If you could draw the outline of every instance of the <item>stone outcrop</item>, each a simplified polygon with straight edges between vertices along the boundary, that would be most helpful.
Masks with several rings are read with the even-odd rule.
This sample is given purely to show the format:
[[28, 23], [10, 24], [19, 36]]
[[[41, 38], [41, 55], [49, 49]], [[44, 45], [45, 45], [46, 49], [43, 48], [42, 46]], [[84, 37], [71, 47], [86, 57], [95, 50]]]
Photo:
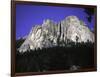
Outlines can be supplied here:
[[31, 49], [32, 50], [40, 48], [40, 49], [45, 48], [57, 46], [67, 46], [64, 44], [67, 44], [68, 40], [70, 40], [74, 42], [88, 42], [88, 41], [93, 43], [94, 41], [94, 35], [91, 31], [86, 25], [83, 21], [79, 20], [76, 16], [69, 16], [65, 18], [65, 19], [58, 23], [53, 22], [53, 21], [48, 19], [43, 21], [43, 24], [41, 25], [37, 25], [31, 29], [31, 30], [25, 41], [18, 50], [21, 52], [24, 52]]

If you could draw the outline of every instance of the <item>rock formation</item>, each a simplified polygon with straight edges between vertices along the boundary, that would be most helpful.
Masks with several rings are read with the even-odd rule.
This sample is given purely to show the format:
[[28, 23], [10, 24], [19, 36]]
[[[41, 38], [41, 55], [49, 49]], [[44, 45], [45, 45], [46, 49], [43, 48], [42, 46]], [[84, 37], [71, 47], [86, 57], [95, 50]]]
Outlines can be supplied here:
[[82, 42], [87, 43], [85, 42], [89, 42], [88, 41], [93, 43], [94, 41], [94, 35], [90, 29], [88, 28], [84, 22], [80, 20], [75, 16], [69, 16], [65, 18], [65, 19], [58, 23], [53, 22], [53, 21], [48, 19], [43, 21], [43, 24], [41, 25], [37, 25], [31, 29], [30, 33], [29, 34], [24, 42], [18, 50], [21, 52], [24, 52], [31, 49], [32, 50], [34, 50], [40, 48], [40, 49], [45, 48], [57, 46], [66, 46], [68, 42], [68, 40], [69, 40], [76, 43], [77, 42], [81, 43]]

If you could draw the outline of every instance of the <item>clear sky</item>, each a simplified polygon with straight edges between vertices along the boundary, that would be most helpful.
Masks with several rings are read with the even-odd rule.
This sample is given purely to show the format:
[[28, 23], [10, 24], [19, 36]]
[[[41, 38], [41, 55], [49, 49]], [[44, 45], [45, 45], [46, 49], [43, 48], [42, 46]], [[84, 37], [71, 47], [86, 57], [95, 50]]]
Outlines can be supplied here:
[[48, 6], [38, 5], [40, 6], [36, 5], [31, 5], [17, 4], [16, 7], [16, 39], [20, 37], [24, 37], [24, 36], [28, 35], [32, 27], [36, 25], [40, 25], [42, 24], [44, 19], [50, 19], [54, 21], [55, 22], [59, 22], [64, 19], [68, 16], [73, 15], [77, 16], [79, 19], [84, 21], [91, 30], [95, 29], [94, 28], [94, 24], [95, 26], [94, 21], [94, 15], [93, 15], [90, 23], [87, 19], [87, 15], [84, 11], [84, 8], [67, 7], [62, 7], [52, 6]]

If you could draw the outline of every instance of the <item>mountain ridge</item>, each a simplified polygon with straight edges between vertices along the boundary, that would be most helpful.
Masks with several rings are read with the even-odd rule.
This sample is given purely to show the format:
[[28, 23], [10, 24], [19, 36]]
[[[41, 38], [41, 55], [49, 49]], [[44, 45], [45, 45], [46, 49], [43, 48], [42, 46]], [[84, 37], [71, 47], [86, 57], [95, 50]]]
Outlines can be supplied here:
[[79, 43], [84, 42], [84, 43], [88, 42], [88, 41], [93, 43], [94, 41], [94, 35], [90, 29], [88, 28], [84, 22], [78, 19], [78, 17], [74, 16], [69, 16], [65, 18], [65, 19], [58, 23], [56, 23], [48, 19], [43, 21], [43, 24], [41, 25], [36, 25], [34, 28], [33, 26], [29, 34], [24, 42], [20, 47], [19, 49], [18, 47], [19, 52], [24, 52], [31, 49], [32, 50], [34, 50], [40, 48], [40, 49], [45, 48], [57, 46], [66, 46], [66, 43], [67, 45], [69, 41], [71, 41], [77, 43], [77, 42]]

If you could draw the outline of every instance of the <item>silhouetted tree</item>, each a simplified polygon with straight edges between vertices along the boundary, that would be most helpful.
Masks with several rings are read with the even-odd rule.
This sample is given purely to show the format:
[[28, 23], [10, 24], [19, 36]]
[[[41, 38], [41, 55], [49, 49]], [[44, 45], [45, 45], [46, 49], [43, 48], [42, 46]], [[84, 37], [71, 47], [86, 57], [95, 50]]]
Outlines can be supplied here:
[[89, 22], [91, 22], [92, 16], [94, 13], [94, 8], [83, 8], [85, 9], [84, 12], [88, 15], [87, 18]]

